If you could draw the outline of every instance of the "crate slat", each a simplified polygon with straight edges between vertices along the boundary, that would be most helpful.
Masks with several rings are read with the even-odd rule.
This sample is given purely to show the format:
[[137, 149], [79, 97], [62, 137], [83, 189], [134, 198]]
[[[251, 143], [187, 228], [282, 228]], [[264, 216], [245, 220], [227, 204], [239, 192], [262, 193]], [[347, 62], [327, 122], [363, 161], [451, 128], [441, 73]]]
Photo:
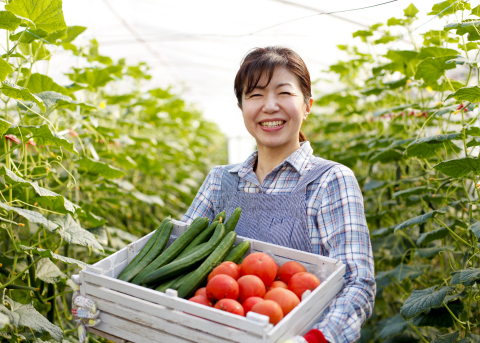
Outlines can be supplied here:
[[87, 327], [86, 329], [88, 333], [89, 332], [107, 339], [115, 343], [126, 343], [129, 341], [126, 341], [123, 339], [109, 334], [103, 331], [100, 331], [95, 328]]

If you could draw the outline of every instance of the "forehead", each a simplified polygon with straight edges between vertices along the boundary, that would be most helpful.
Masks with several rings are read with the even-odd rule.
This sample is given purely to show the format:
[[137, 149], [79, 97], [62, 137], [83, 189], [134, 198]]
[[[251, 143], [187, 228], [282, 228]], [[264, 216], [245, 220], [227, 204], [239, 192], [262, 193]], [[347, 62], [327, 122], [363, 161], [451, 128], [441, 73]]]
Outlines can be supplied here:
[[256, 88], [276, 87], [281, 84], [289, 84], [295, 87], [299, 87], [299, 83], [297, 78], [295, 74], [286, 68], [284, 67], [278, 67], [274, 69], [269, 82], [269, 76], [267, 71], [263, 72], [257, 83]]

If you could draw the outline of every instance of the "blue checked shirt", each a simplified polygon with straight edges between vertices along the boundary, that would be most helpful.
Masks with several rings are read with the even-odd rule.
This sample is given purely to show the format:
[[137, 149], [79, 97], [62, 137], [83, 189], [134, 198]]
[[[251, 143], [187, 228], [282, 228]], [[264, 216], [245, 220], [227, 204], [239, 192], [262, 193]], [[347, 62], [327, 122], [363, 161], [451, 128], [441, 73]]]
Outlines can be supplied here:
[[[365, 218], [362, 193], [351, 169], [341, 165], [332, 168], [308, 186], [306, 195], [307, 205], [307, 222], [313, 253], [341, 260], [346, 264], [345, 287], [333, 301], [325, 312], [320, 322], [312, 327], [321, 331], [329, 342], [353, 342], [359, 338], [361, 328], [372, 313], [376, 291], [373, 257], [369, 233]], [[291, 193], [302, 176], [314, 166], [313, 151], [309, 142], [302, 142], [301, 147], [268, 174], [261, 186], [253, 170], [257, 155], [256, 151], [242, 164], [231, 170], [231, 172], [238, 172], [240, 179], [237, 190], [249, 193], [257, 193], [274, 194]], [[220, 191], [222, 166], [212, 168], [182, 221], [189, 223], [198, 216], [214, 218], [212, 199], [213, 192]]]

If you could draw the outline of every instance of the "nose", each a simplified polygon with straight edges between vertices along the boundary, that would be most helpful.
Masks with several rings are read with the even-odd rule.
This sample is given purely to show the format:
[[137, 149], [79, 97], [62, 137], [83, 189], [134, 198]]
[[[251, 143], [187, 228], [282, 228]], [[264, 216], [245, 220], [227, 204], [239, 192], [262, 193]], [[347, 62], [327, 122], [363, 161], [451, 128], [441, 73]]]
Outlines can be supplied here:
[[266, 113], [271, 114], [277, 112], [279, 109], [278, 103], [276, 98], [274, 94], [268, 94], [265, 99], [265, 101], [263, 107], [263, 111]]

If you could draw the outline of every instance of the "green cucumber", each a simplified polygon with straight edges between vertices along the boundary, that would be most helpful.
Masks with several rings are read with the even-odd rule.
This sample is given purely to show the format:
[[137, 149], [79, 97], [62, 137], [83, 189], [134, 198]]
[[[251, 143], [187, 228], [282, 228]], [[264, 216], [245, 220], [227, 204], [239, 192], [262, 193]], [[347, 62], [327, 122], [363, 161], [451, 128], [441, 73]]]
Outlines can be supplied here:
[[188, 255], [199, 245], [209, 240], [215, 229], [219, 223], [218, 221], [215, 221], [211, 224], [196, 237], [174, 260], [178, 260]]
[[237, 264], [246, 253], [249, 250], [250, 246], [250, 242], [248, 241], [244, 241], [232, 248], [223, 261], [231, 261]]
[[236, 238], [236, 233], [233, 231], [225, 235], [220, 243], [210, 255], [185, 281], [178, 290], [178, 296], [182, 298], [186, 298], [192, 294], [205, 280], [210, 272], [220, 263], [221, 263], [234, 243]]
[[161, 254], [167, 243], [173, 229], [173, 223], [171, 219], [167, 218], [167, 222], [164, 226], [162, 230], [155, 243], [141, 261], [140, 261], [131, 269], [125, 274], [120, 279], [127, 282], [132, 280], [148, 266], [155, 258]]
[[219, 223], [217, 226], [213, 235], [209, 241], [200, 246], [193, 252], [187, 256], [166, 265], [152, 272], [145, 276], [142, 282], [144, 284], [152, 284], [168, 278], [184, 271], [191, 267], [194, 264], [207, 257], [215, 248], [219, 244], [223, 237], [225, 232], [225, 228], [223, 224]]
[[232, 214], [228, 219], [225, 224], [226, 232], [227, 233], [234, 231], [237, 224], [240, 218], [241, 214], [241, 208], [239, 207], [235, 209]]
[[220, 222], [224, 223], [225, 221], [225, 211], [224, 211], [222, 212], [221, 212], [218, 214], [217, 215], [214, 219], [213, 222], [218, 221], [220, 221], [220, 218], [222, 218], [222, 221]]
[[9, 289], [25, 290], [34, 291], [38, 291], [38, 289], [33, 287], [26, 286], [20, 285], [11, 284], [7, 286], [4, 288]]
[[165, 293], [166, 289], [171, 288], [170, 286], [179, 279], [183, 277], [185, 275], [180, 275], [176, 277], [163, 283], [159, 285], [156, 289], [158, 291]]
[[117, 279], [119, 279], [123, 280], [123, 276], [130, 270], [139, 262], [142, 260], [145, 255], [149, 252], [152, 247], [156, 242], [163, 228], [166, 224], [170, 218], [171, 217], [167, 217], [156, 230], [154, 234], [150, 237], [149, 241], [146, 244], [130, 263], [126, 266], [118, 276]]
[[132, 283], [139, 285], [142, 281], [145, 276], [169, 263], [177, 256], [178, 256], [185, 247], [202, 231], [208, 226], [209, 219], [205, 217], [200, 219], [193, 224], [179, 237], [160, 255], [152, 262], [141, 271], [132, 281]]

